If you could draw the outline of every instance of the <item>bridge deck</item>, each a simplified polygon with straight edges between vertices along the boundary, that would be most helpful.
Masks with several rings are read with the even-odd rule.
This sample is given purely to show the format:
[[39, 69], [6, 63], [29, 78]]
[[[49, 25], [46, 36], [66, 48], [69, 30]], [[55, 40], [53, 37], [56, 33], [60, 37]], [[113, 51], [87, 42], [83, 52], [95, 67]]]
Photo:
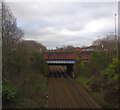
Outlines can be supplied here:
[[44, 52], [43, 55], [44, 59], [47, 60], [74, 60], [78, 57], [77, 56], [75, 52]]
[[75, 62], [75, 60], [47, 60], [46, 62], [49, 64], [74, 64]]

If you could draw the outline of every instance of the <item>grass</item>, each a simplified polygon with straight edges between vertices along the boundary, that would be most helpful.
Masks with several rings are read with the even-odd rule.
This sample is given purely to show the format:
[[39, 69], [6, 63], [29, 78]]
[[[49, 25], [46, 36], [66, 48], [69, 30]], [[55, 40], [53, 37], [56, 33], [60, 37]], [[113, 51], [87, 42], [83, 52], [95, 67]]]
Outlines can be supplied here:
[[82, 75], [78, 76], [79, 77], [75, 80], [80, 84], [82, 85], [80, 86], [87, 87], [88, 83], [89, 83], [89, 79], [85, 76], [83, 75]]
[[106, 105], [107, 105], [107, 103], [104, 99], [104, 97], [105, 93], [101, 90], [97, 92], [92, 92], [91, 90], [91, 95], [96, 101], [97, 103], [98, 101], [99, 105], [103, 105], [101, 106]]

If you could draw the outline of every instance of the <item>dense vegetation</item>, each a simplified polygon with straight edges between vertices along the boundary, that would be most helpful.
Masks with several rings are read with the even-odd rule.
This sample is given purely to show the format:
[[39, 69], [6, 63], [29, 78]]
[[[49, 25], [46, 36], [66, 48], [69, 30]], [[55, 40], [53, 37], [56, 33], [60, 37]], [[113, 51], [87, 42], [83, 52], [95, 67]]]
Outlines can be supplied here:
[[16, 20], [12, 13], [10, 11], [8, 7], [5, 3], [2, 3], [2, 15], [4, 19], [2, 21], [2, 37], [3, 41], [2, 52], [3, 57], [2, 64], [3, 65], [2, 72], [2, 94], [3, 104], [3, 108], [20, 108], [18, 107], [25, 108], [23, 107], [28, 108], [44, 107], [45, 105], [45, 97], [47, 89], [47, 80], [45, 76], [46, 76], [47, 72], [47, 66], [44, 60], [43, 61], [42, 52], [46, 51], [46, 47], [41, 44], [37, 43], [33, 41], [25, 41], [21, 39], [24, 35], [23, 31], [19, 28], [17, 27]]
[[[118, 93], [118, 82], [119, 74], [120, 66], [119, 68], [120, 62], [120, 60], [118, 60], [116, 45], [115, 44], [116, 44], [115, 40], [112, 40], [112, 42], [114, 45], [113, 44], [111, 48], [110, 49], [109, 45], [111, 45], [111, 40], [110, 42], [109, 40], [105, 42], [107, 42], [109, 48], [108, 49], [104, 49], [98, 48], [94, 51], [91, 54], [91, 60], [88, 62], [82, 61], [79, 57], [79, 59], [75, 66], [76, 80], [77, 82], [83, 86], [83, 88], [87, 90], [93, 97], [103, 108], [107, 107], [111, 108], [112, 107], [117, 107], [119, 106], [118, 99], [119, 94]], [[102, 39], [99, 44], [101, 44], [103, 41], [103, 39]]]
[[[46, 77], [47, 71], [47, 66], [42, 56], [42, 51], [46, 51], [46, 47], [45, 47], [41, 44], [37, 43], [33, 41], [25, 41], [21, 39], [24, 37], [24, 33], [18, 26], [17, 28], [16, 19], [6, 4], [2, 2], [2, 57], [2, 90], [3, 108], [15, 108], [19, 107], [24, 108], [37, 108], [44, 107], [45, 105], [45, 97], [47, 89], [47, 81]], [[85, 62], [80, 59], [82, 58], [79, 58], [75, 65], [74, 69], [76, 81], [84, 87], [96, 100], [102, 107], [118, 107], [118, 77], [119, 79], [120, 62], [117, 55], [117, 40], [109, 40], [106, 38], [107, 39], [97, 40], [94, 44], [98, 43], [100, 45], [97, 45], [97, 50], [93, 51], [91, 54], [91, 59], [89, 62]], [[73, 51], [75, 47], [69, 46], [64, 48], [58, 49], [57, 47], [57, 50], [69, 51]], [[101, 48], [104, 44], [105, 49]]]

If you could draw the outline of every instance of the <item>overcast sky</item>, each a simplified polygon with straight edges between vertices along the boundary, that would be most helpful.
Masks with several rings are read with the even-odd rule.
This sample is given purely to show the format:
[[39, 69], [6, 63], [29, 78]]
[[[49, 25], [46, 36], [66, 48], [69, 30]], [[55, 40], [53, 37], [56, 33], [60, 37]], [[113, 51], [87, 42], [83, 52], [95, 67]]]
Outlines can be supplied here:
[[41, 43], [47, 47], [48, 49], [52, 48], [65, 46], [70, 45], [76, 46], [91, 45], [93, 41], [100, 37], [97, 36], [105, 37], [106, 35], [113, 34], [114, 30], [114, 16], [118, 11], [118, 6], [117, 2], [35, 2], [9, 2], [8, 4], [15, 17], [17, 18], [17, 25], [21, 28], [22, 28], [25, 34], [24, 39], [33, 40], [34, 40]]

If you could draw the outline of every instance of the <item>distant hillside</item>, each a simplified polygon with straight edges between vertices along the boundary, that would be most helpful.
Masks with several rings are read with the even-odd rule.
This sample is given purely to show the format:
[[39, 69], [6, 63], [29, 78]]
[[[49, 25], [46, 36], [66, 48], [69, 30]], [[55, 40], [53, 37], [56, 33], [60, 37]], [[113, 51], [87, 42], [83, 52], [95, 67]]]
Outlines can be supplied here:
[[33, 48], [35, 52], [35, 50], [38, 51], [47, 51], [47, 48], [43, 45], [40, 43], [34, 42], [36, 41], [29, 40], [25, 40], [21, 42], [21, 44], [20, 42], [18, 46], [24, 46], [29, 47], [32, 52]]

